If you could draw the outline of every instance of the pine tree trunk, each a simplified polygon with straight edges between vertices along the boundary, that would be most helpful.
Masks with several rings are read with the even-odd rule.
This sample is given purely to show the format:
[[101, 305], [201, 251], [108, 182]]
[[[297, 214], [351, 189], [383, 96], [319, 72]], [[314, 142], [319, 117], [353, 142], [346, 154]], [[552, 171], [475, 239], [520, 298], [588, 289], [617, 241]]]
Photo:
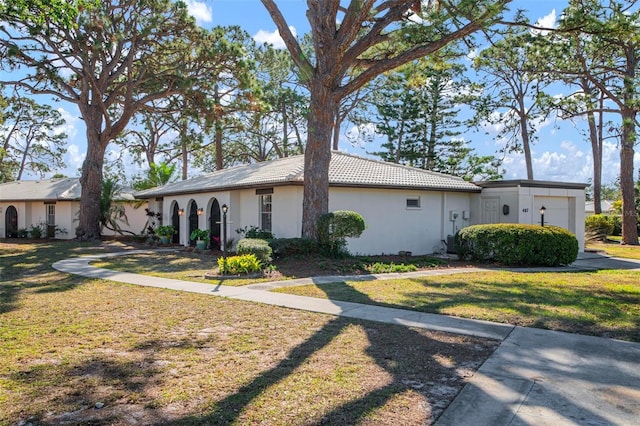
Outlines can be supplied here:
[[622, 111], [623, 130], [621, 139], [620, 166], [620, 186], [622, 194], [622, 244], [638, 245], [638, 238], [637, 221], [635, 205], [634, 176], [634, 155], [635, 125], [636, 113], [629, 108]]
[[595, 117], [593, 112], [589, 112], [587, 115], [589, 130], [589, 135], [592, 149], [593, 163], [593, 179], [592, 183], [593, 187], [594, 214], [598, 214], [602, 213], [601, 204], [601, 192], [602, 170], [602, 145], [599, 139]]
[[527, 123], [527, 118], [525, 114], [526, 108], [523, 101], [522, 97], [518, 100], [519, 104], [519, 111], [521, 111], [520, 122], [520, 126], [522, 142], [523, 149], [525, 157], [527, 176], [527, 180], [533, 180], [534, 178], [532, 163], [532, 158], [530, 146], [530, 140], [528, 128]]
[[312, 82], [308, 128], [308, 137], [304, 159], [304, 185], [302, 231], [302, 237], [317, 239], [317, 224], [321, 215], [328, 212], [329, 179], [328, 175], [331, 156], [331, 145], [333, 126], [336, 114], [337, 104], [330, 90], [318, 80]]
[[332, 149], [336, 151], [339, 149], [339, 144], [340, 130], [342, 122], [342, 118], [339, 112], [337, 112], [333, 129], [332, 144]]
[[221, 170], [224, 168], [222, 140], [223, 138], [221, 126], [216, 123], [215, 128], [215, 133], [214, 137], [215, 141], [216, 165], [216, 170]]
[[100, 132], [92, 122], [87, 122], [87, 150], [86, 157], [83, 163], [80, 181], [81, 185], [81, 191], [79, 225], [76, 229], [76, 239], [83, 241], [92, 241], [100, 239], [100, 206], [103, 178], [103, 167], [106, 148], [108, 141], [105, 143], [102, 139]]

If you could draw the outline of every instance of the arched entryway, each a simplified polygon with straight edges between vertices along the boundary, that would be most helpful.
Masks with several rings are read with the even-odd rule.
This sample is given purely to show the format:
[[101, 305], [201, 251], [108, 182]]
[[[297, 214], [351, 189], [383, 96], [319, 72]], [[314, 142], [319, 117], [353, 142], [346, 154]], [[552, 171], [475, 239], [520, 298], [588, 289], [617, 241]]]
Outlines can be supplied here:
[[197, 203], [192, 199], [189, 206], [189, 217], [188, 215], [189, 222], [189, 226], [188, 231], [189, 241], [190, 245], [195, 245], [195, 241], [190, 238], [191, 233], [198, 228], [198, 216], [197, 212], [198, 208]]
[[178, 203], [174, 202], [173, 204], [171, 222], [172, 226], [175, 228], [176, 232], [173, 236], [172, 239], [172, 243], [177, 244], [180, 242], [180, 220], [179, 207]]
[[221, 213], [220, 206], [218, 200], [214, 198], [211, 204], [209, 215], [210, 242], [210, 247], [213, 249], [221, 249]]
[[18, 218], [17, 209], [13, 206], [8, 206], [5, 213], [5, 238], [18, 238]]

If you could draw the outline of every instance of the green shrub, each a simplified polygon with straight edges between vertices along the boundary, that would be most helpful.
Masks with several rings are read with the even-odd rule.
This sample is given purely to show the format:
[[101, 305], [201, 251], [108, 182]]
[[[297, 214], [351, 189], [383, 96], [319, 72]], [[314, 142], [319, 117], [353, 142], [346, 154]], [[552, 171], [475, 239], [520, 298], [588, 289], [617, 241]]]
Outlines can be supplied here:
[[600, 214], [595, 214], [585, 218], [585, 235], [587, 240], [592, 241], [602, 241], [606, 240], [607, 236], [612, 235], [615, 225], [606, 215]]
[[251, 254], [255, 255], [258, 260], [263, 264], [267, 264], [271, 262], [272, 249], [267, 241], [261, 239], [243, 238], [238, 243], [236, 249], [236, 253], [239, 255]]
[[173, 225], [162, 225], [155, 228], [154, 233], [159, 237], [172, 237], [175, 233], [176, 235], [177, 231]]
[[610, 235], [617, 236], [621, 236], [622, 232], [622, 220], [621, 216], [617, 215], [608, 215], [606, 216], [608, 221], [613, 224], [613, 229]]
[[268, 242], [273, 251], [273, 257], [280, 257], [304, 256], [319, 252], [319, 245], [315, 240], [307, 238], [274, 238]]
[[458, 250], [458, 254], [461, 259], [469, 259], [482, 262], [496, 262], [508, 265], [530, 265], [553, 266], [568, 265], [576, 260], [579, 247], [578, 242], [574, 235], [565, 229], [554, 226], [546, 226], [511, 224], [493, 224], [489, 225], [474, 225], [459, 230], [455, 237]]
[[245, 254], [225, 258], [221, 256], [217, 261], [220, 274], [232, 274], [232, 275], [253, 273], [262, 271], [262, 264], [254, 254]]
[[365, 228], [365, 222], [362, 216], [356, 212], [350, 211], [336, 211], [322, 215], [319, 220], [318, 227], [318, 233], [320, 246], [328, 255], [335, 256], [339, 256], [349, 254], [346, 250], [346, 238], [356, 238], [360, 236]]
[[33, 239], [41, 239], [44, 233], [42, 227], [39, 225], [31, 225], [31, 226], [28, 232], [29, 233], [29, 237]]
[[266, 240], [270, 240], [274, 238], [274, 236], [271, 232], [261, 229], [254, 225], [250, 226], [246, 226], [243, 228], [236, 229], [236, 233], [244, 235], [244, 238], [259, 239]]
[[413, 264], [406, 264], [402, 263], [400, 264], [390, 263], [376, 262], [366, 266], [366, 270], [374, 274], [385, 273], [389, 273], [410, 272], [417, 271], [417, 266]]

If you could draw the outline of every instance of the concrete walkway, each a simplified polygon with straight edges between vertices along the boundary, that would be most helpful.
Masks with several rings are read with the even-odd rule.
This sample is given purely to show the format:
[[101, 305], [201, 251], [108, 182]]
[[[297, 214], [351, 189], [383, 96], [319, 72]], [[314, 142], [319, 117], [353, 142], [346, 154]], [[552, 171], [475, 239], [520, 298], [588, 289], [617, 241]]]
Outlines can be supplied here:
[[[213, 295], [310, 311], [501, 340], [501, 345], [483, 365], [436, 422], [439, 426], [526, 425], [640, 425], [640, 344], [586, 336], [473, 320], [354, 303], [269, 292], [273, 288], [285, 285], [334, 282], [349, 279], [391, 279], [399, 277], [433, 275], [440, 273], [477, 272], [481, 269], [466, 268], [419, 272], [406, 274], [391, 274], [351, 277], [320, 277], [281, 282], [263, 283], [243, 287], [215, 286], [199, 283], [140, 275], [92, 267], [88, 264], [100, 258], [146, 252], [142, 250], [66, 259], [55, 263], [53, 267], [58, 270], [87, 277], [111, 280], [131, 284]], [[627, 269], [640, 271], [640, 262], [587, 253], [581, 255], [577, 262], [562, 270]], [[549, 268], [521, 268], [517, 271], [543, 271]]]

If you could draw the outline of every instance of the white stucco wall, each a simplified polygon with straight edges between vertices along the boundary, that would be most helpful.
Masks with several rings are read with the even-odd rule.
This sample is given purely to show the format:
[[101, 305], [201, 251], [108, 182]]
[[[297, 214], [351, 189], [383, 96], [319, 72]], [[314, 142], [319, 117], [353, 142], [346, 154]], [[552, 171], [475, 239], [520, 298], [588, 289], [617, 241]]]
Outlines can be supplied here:
[[[147, 208], [147, 203], [145, 203], [136, 209], [134, 204], [129, 203], [124, 203], [125, 213], [127, 217], [128, 225], [124, 222], [119, 222], [120, 228], [140, 235], [144, 230], [147, 219], [145, 208]], [[102, 235], [107, 236], [117, 236], [120, 234], [105, 228], [102, 231]], [[75, 229], [75, 225], [71, 230]]]
[[[6, 209], [10, 206], [14, 206], [18, 214], [18, 229], [30, 229], [32, 225], [36, 225], [47, 222], [47, 208], [45, 203], [41, 201], [31, 201], [29, 202], [6, 202], [0, 203], [0, 208], [2, 212], [0, 215], [0, 238], [4, 238], [6, 234], [5, 223], [6, 225], [5, 215]], [[58, 228], [67, 232], [56, 234], [55, 239], [74, 239], [80, 205], [80, 201], [57, 201], [55, 204], [55, 223]], [[144, 206], [137, 210], [130, 205], [126, 205], [126, 212], [129, 222], [129, 227], [124, 223], [120, 224], [123, 229], [138, 233], [142, 230], [146, 221], [146, 216], [144, 210]], [[105, 228], [102, 234], [107, 236], [115, 234]]]
[[[442, 241], [450, 233], [466, 225], [469, 221], [462, 218], [462, 212], [470, 210], [470, 194], [462, 193], [450, 193], [404, 190], [378, 189], [366, 189], [330, 188], [329, 207], [330, 211], [341, 210], [351, 210], [360, 213], [365, 220], [366, 228], [360, 238], [348, 240], [348, 248], [352, 254], [396, 254], [400, 251], [411, 251], [413, 255], [430, 254], [441, 251], [444, 247]], [[420, 198], [420, 207], [407, 207], [406, 202], [407, 198]], [[459, 213], [455, 223], [450, 220], [450, 213], [453, 209]]]
[[[472, 203], [472, 222], [476, 224], [483, 223], [483, 202], [494, 199], [498, 201], [498, 223], [541, 224], [540, 208], [544, 205], [546, 209], [545, 218], [545, 224], [560, 226], [574, 233], [579, 243], [580, 251], [584, 251], [584, 226], [585, 214], [584, 210], [585, 198], [584, 190], [560, 188], [536, 187], [517, 186], [513, 187], [484, 188], [481, 194], [474, 196]], [[509, 214], [503, 215], [503, 209], [505, 205], [509, 206]]]

